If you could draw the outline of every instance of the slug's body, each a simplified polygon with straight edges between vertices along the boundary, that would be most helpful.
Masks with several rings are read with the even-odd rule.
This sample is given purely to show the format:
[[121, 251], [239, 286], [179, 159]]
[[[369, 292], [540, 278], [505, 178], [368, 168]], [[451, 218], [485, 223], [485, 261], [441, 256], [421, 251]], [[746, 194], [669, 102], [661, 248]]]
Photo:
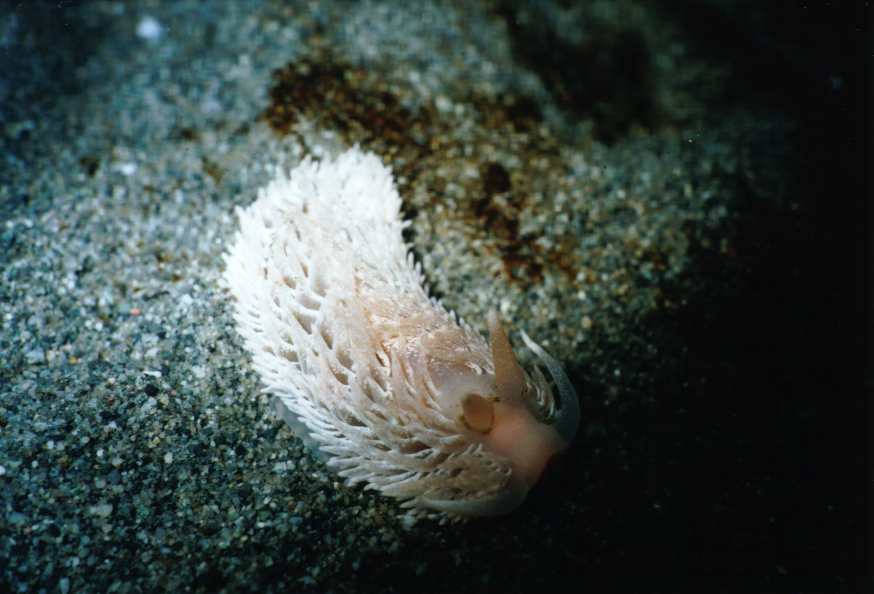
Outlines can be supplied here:
[[226, 280], [236, 301], [235, 319], [267, 391], [275, 395], [277, 409], [291, 427], [351, 484], [363, 481], [387, 495], [401, 499], [412, 512], [435, 511], [455, 516], [491, 515], [508, 512], [520, 503], [550, 457], [567, 446], [576, 431], [579, 416], [576, 396], [558, 364], [522, 333], [523, 339], [546, 365], [559, 388], [561, 400], [558, 410], [545, 378], [537, 369], [529, 376], [518, 365], [496, 315], [489, 315], [490, 343], [427, 294], [421, 274], [401, 236], [400, 200], [389, 170], [374, 156], [352, 149], [336, 158], [319, 163], [305, 161], [287, 175], [279, 173], [248, 209], [238, 211], [241, 228], [227, 256]]

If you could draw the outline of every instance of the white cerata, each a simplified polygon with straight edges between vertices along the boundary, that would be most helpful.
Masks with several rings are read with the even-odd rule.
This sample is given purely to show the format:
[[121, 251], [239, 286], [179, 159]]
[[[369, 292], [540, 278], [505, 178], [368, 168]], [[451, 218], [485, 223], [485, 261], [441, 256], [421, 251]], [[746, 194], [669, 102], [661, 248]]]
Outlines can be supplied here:
[[505, 514], [518, 506], [538, 479], [549, 459], [572, 441], [579, 422], [578, 397], [558, 362], [520, 331], [524, 344], [540, 358], [557, 386], [558, 403], [544, 375], [535, 367], [528, 373], [519, 365], [495, 311], [488, 314], [489, 341], [426, 292], [421, 271], [402, 238], [401, 201], [390, 170], [375, 155], [353, 148], [335, 157], [316, 162], [307, 158], [289, 173], [279, 170], [250, 207], [238, 210], [240, 228], [226, 257], [225, 280], [235, 300], [235, 321], [266, 391], [275, 396], [273, 404], [295, 433], [349, 484], [362, 483], [398, 500], [412, 517], [433, 515], [448, 519]]

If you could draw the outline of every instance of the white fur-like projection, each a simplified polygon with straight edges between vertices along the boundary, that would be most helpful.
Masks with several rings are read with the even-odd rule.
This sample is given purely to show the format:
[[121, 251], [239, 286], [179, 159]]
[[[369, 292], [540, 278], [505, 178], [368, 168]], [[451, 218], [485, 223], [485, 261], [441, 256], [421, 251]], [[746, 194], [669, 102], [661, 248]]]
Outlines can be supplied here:
[[240, 229], [226, 257], [225, 279], [235, 300], [235, 320], [256, 368], [280, 415], [349, 485], [361, 482], [403, 502], [411, 515], [434, 514], [452, 518], [504, 514], [520, 504], [552, 455], [564, 449], [574, 437], [579, 419], [577, 398], [560, 365], [522, 332], [524, 343], [543, 361], [559, 392], [557, 403], [546, 379], [536, 368], [527, 373], [519, 366], [495, 312], [488, 315], [490, 342], [428, 295], [420, 269], [402, 238], [401, 202], [389, 169], [377, 157], [354, 148], [337, 157], [319, 162], [305, 160], [288, 174], [279, 171], [250, 207], [238, 210]]

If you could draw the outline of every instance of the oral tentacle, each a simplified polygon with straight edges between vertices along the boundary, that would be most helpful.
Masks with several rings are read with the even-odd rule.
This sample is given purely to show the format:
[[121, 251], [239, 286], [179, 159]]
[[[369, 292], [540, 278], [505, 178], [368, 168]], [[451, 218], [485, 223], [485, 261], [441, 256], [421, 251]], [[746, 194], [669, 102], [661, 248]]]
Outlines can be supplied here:
[[564, 442], [568, 444], [574, 439], [579, 425], [580, 413], [578, 398], [575, 390], [568, 377], [565, 373], [560, 363], [529, 337], [523, 330], [519, 330], [522, 338], [527, 347], [538, 357], [547, 369], [556, 385], [558, 392], [560, 406], [554, 421], [554, 428]]

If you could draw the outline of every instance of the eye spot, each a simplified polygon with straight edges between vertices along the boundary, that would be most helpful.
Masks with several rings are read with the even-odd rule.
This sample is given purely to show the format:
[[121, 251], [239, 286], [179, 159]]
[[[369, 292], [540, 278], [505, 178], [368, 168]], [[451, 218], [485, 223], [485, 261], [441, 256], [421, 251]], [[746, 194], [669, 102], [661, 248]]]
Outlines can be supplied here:
[[462, 419], [465, 425], [472, 430], [481, 433], [488, 433], [492, 428], [494, 421], [494, 415], [493, 404], [484, 397], [478, 394], [472, 393], [465, 396], [462, 401], [463, 416]]

